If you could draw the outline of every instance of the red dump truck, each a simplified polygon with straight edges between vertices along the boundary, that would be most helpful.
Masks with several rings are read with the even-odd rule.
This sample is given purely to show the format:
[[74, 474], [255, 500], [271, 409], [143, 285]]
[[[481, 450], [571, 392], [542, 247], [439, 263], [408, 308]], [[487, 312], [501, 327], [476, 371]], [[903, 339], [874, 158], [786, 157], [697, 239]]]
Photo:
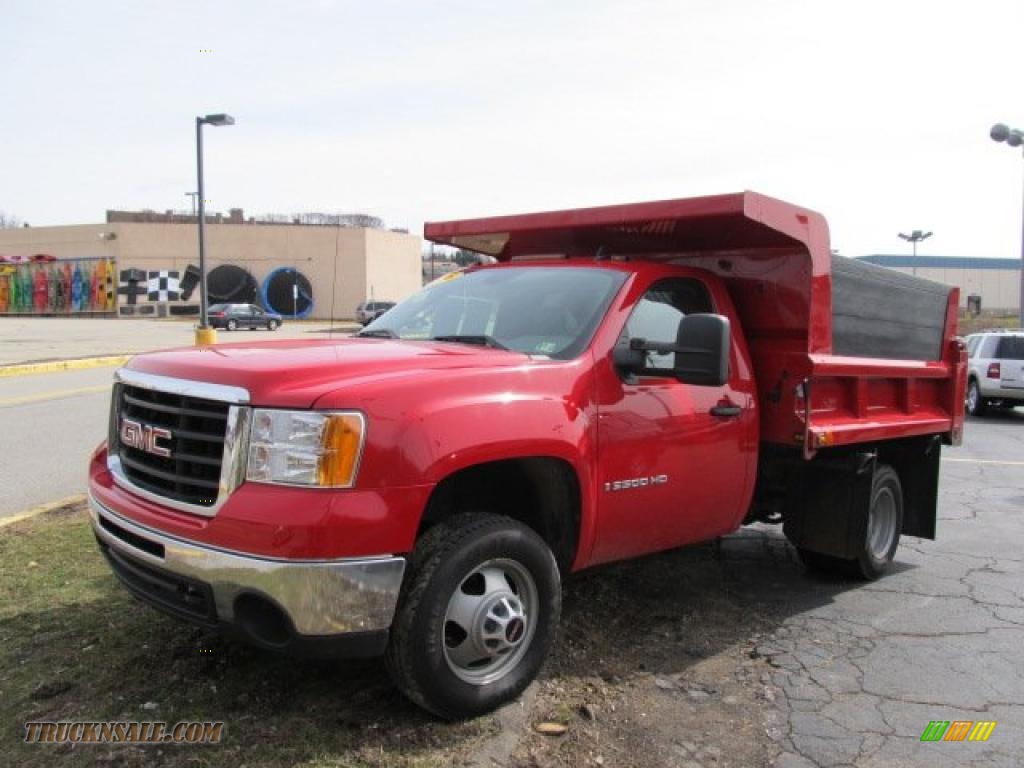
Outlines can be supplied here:
[[740, 194], [427, 224], [426, 239], [488, 255], [491, 261], [429, 286], [348, 339], [229, 344], [139, 355], [116, 374], [108, 439], [90, 460], [89, 491], [95, 535], [115, 574], [140, 598], [176, 617], [235, 634], [261, 647], [292, 652], [360, 656], [383, 654], [400, 689], [422, 706], [448, 719], [481, 714], [517, 696], [536, 675], [556, 636], [562, 580], [580, 569], [719, 537], [755, 522], [778, 523], [808, 566], [872, 579], [891, 563], [901, 535], [935, 538], [940, 447], [961, 442], [966, 356], [956, 333], [958, 290], [832, 255], [825, 218], [812, 211], [747, 191]]

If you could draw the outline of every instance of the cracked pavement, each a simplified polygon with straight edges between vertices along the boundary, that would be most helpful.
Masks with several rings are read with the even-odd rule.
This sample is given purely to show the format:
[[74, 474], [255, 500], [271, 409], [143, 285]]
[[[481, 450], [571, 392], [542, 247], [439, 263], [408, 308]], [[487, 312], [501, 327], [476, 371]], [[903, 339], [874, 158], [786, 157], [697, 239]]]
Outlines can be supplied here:
[[[773, 667], [770, 685], [774, 707], [764, 725], [781, 750], [774, 764], [780, 768], [806, 768], [810, 766], [1020, 766], [1024, 760], [1024, 412], [1018, 411], [969, 422], [963, 448], [944, 448], [937, 541], [902, 538], [893, 571], [877, 582], [837, 586], [821, 604], [793, 614], [759, 643], [756, 652]], [[930, 720], [985, 720], [998, 722], [988, 742], [920, 742], [920, 736]], [[726, 544], [740, 550], [765, 532], [754, 531]], [[778, 542], [766, 538], [759, 545], [775, 549]]]

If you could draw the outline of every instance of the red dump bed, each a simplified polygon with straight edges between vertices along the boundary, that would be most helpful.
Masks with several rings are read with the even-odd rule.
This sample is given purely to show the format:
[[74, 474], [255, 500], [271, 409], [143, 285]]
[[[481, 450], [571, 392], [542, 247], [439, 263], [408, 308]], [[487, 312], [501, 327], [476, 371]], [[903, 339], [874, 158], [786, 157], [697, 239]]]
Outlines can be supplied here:
[[831, 254], [827, 221], [819, 213], [749, 191], [736, 194], [427, 224], [425, 234], [428, 239], [491, 255], [500, 260], [548, 256], [587, 256], [655, 260], [702, 268], [722, 278], [736, 306], [754, 360], [761, 405], [761, 440], [773, 443], [803, 446], [807, 457], [823, 447], [940, 433], [947, 443], [959, 444], [962, 432], [966, 353], [956, 336], [958, 290], [871, 267]]

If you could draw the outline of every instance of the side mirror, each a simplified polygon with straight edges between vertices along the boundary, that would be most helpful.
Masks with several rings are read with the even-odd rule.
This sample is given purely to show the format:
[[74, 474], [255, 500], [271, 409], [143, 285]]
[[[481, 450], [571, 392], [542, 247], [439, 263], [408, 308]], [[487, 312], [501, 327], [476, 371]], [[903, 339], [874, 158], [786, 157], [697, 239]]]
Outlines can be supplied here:
[[672, 343], [653, 342], [637, 337], [629, 339], [628, 343], [618, 343], [613, 352], [613, 363], [618, 370], [629, 376], [657, 375], [662, 376], [668, 375], [667, 369], [655, 372], [646, 370], [647, 352], [675, 355], [672, 375], [681, 382], [698, 386], [722, 386], [729, 380], [730, 324], [725, 316], [711, 314], [694, 314], [683, 317], [679, 322], [676, 341]]
[[700, 386], [721, 386], [727, 383], [729, 378], [730, 330], [729, 318], [714, 314], [694, 314], [686, 316], [680, 320], [677, 333], [674, 370], [676, 377], [682, 382]]
[[641, 374], [645, 368], [646, 356], [644, 348], [627, 341], [627, 343], [618, 343], [613, 350], [613, 364], [622, 374], [631, 377]]

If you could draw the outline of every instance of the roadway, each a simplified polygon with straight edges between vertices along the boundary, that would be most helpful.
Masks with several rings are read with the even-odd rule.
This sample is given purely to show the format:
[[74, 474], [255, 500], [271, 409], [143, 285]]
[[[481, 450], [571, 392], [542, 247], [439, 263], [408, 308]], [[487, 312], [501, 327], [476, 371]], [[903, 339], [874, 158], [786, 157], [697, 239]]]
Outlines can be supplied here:
[[0, 378], [0, 439], [4, 443], [0, 465], [0, 518], [11, 516], [36, 506], [85, 492], [87, 460], [91, 452], [105, 437], [109, 407], [110, 390], [114, 367]]

